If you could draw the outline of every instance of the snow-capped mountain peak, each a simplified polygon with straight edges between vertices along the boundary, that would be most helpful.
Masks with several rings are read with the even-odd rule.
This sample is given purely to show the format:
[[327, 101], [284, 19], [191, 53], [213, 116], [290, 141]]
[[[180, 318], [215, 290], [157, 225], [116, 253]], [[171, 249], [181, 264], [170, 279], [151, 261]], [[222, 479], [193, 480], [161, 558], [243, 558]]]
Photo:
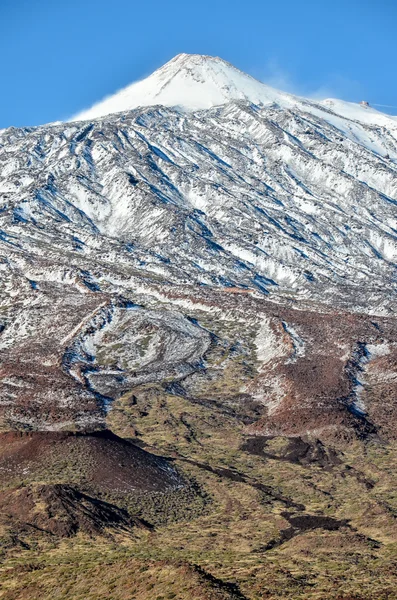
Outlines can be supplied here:
[[141, 107], [159, 105], [170, 107], [186, 112], [208, 109], [237, 101], [241, 101], [264, 107], [274, 105], [282, 109], [296, 109], [313, 114], [340, 128], [350, 135], [351, 127], [340, 121], [340, 119], [388, 128], [393, 137], [397, 139], [397, 118], [381, 113], [370, 106], [333, 99], [327, 99], [319, 102], [277, 90], [248, 75], [221, 58], [196, 54], [179, 54], [148, 77], [132, 84], [73, 117], [71, 121], [93, 120], [110, 114], [128, 111]]
[[132, 84], [106, 99], [74, 117], [74, 120], [88, 120], [110, 114], [133, 109], [139, 106], [158, 105], [173, 107], [178, 107], [184, 110], [193, 110], [206, 109], [233, 101], [241, 100], [256, 104], [266, 105], [274, 103], [285, 105], [294, 103], [294, 97], [271, 88], [238, 69], [226, 61], [218, 57], [195, 54], [179, 54], [144, 80]]

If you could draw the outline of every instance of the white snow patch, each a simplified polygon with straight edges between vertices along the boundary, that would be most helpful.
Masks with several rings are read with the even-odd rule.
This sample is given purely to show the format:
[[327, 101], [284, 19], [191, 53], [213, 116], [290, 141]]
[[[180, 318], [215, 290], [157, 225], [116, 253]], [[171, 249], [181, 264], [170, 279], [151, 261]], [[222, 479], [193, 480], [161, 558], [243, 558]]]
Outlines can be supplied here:
[[271, 320], [267, 318], [263, 318], [256, 336], [255, 339], [256, 352], [258, 360], [264, 365], [270, 361], [285, 355], [285, 350], [279, 337], [275, 334], [271, 324]]
[[284, 321], [283, 323], [283, 327], [290, 337], [293, 344], [294, 349], [291, 357], [287, 361], [287, 363], [294, 363], [299, 358], [305, 356], [305, 343], [296, 330], [296, 329]]
[[370, 360], [372, 360], [389, 354], [391, 350], [390, 348], [390, 344], [387, 342], [381, 342], [383, 343], [373, 344], [367, 344], [366, 348], [370, 355]]

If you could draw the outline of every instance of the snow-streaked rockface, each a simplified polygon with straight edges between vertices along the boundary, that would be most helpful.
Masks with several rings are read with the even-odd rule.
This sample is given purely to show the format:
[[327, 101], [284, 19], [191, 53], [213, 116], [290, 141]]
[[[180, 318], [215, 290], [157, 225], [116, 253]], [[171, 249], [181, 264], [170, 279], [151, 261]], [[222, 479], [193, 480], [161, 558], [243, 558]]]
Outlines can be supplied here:
[[397, 249], [397, 143], [391, 129], [344, 118], [330, 112], [326, 120], [311, 111], [277, 105], [261, 106], [240, 99], [205, 110], [187, 112], [160, 106], [139, 108], [90, 121], [22, 129], [7, 129], [0, 134], [0, 240], [9, 270], [51, 250], [62, 263], [66, 253], [70, 253], [70, 263], [88, 266], [92, 263], [111, 266], [142, 269], [169, 282], [248, 287], [261, 293], [286, 294], [330, 303], [357, 304], [374, 311], [394, 301]]
[[[372, 109], [332, 100], [317, 103], [270, 89], [217, 58], [181, 55], [147, 79], [87, 113], [82, 121], [31, 128], [10, 128], [0, 132], [0, 327], [0, 411], [19, 402], [18, 422], [36, 423], [41, 407], [53, 397], [60, 426], [76, 415], [75, 402], [79, 403], [80, 424], [87, 423], [111, 389], [113, 397], [136, 381], [152, 381], [152, 370], [174, 380], [200, 368], [208, 338], [184, 317], [197, 318], [196, 294], [224, 293], [225, 298], [238, 294], [259, 303], [265, 297], [275, 302], [320, 311], [319, 304], [377, 315], [394, 315], [397, 278], [397, 121]], [[277, 334], [293, 348], [284, 361], [292, 370], [305, 361], [306, 341], [288, 318]], [[115, 339], [111, 316], [132, 303], [140, 306], [137, 312], [126, 312]], [[117, 369], [98, 363], [96, 355], [107, 351], [111, 338]], [[182, 354], [167, 358], [167, 352], [174, 347]], [[164, 294], [168, 294], [167, 309], [162, 308]]]

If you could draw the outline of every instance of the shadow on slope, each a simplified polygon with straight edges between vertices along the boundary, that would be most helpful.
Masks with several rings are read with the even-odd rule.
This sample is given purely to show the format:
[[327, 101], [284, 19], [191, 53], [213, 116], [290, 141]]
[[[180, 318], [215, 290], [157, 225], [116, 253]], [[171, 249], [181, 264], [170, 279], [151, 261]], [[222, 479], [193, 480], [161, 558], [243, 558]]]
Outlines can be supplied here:
[[124, 494], [144, 492], [162, 492], [183, 487], [184, 481], [174, 468], [163, 458], [156, 456], [105, 430], [91, 433], [57, 432], [9, 432], [0, 434], [0, 472], [3, 485], [12, 485], [13, 483], [45, 481], [49, 483], [72, 482], [95, 488], [99, 487], [101, 491]]
[[91, 536], [102, 534], [107, 527], [128, 531], [134, 526], [149, 527], [144, 521], [130, 516], [128, 512], [113, 505], [82, 493], [67, 485], [57, 484], [53, 485], [33, 485], [17, 489], [0, 492], [0, 510], [6, 518], [26, 531], [29, 527], [33, 531], [45, 533], [61, 538], [70, 537], [79, 532], [85, 533]]
[[106, 430], [91, 433], [53, 432], [9, 432], [0, 434], [0, 513], [3, 522], [18, 529], [28, 527], [60, 537], [68, 537], [80, 531], [92, 535], [100, 533], [108, 528], [130, 530], [134, 525], [150, 527], [149, 523], [157, 523], [189, 516], [202, 511], [205, 500], [197, 486], [179, 473], [166, 459], [152, 454]]

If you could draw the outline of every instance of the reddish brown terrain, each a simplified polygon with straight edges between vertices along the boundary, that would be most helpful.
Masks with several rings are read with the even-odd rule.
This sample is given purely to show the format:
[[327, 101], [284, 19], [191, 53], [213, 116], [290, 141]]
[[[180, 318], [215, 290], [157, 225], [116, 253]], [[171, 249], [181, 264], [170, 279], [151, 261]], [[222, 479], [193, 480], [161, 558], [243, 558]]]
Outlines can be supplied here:
[[[248, 426], [251, 433], [271, 435], [314, 435], [323, 441], [375, 437], [394, 440], [396, 405], [394, 398], [397, 383], [393, 375], [397, 358], [397, 326], [394, 318], [335, 311], [320, 306], [291, 308], [242, 295], [207, 292], [178, 296], [163, 291], [163, 308], [156, 313], [150, 295], [145, 297], [150, 306], [129, 310], [125, 304], [100, 294], [58, 296], [57, 318], [53, 320], [53, 296], [42, 292], [31, 309], [24, 308], [24, 315], [32, 324], [31, 332], [2, 350], [1, 372], [3, 428], [42, 430], [104, 427], [106, 411], [111, 402], [142, 383], [178, 382], [181, 393], [192, 396], [222, 381], [237, 361], [246, 373], [235, 391], [256, 404], [258, 417]], [[178, 336], [197, 345], [191, 356], [178, 351]], [[163, 343], [176, 344], [173, 356], [161, 358]], [[172, 310], [171, 337], [167, 342], [167, 310]], [[137, 356], [128, 352], [132, 340], [141, 345]], [[214, 369], [211, 357], [221, 355], [220, 368]], [[176, 322], [174, 314], [182, 305], [189, 305], [190, 309], [183, 308]], [[244, 406], [237, 409], [244, 414]]]

